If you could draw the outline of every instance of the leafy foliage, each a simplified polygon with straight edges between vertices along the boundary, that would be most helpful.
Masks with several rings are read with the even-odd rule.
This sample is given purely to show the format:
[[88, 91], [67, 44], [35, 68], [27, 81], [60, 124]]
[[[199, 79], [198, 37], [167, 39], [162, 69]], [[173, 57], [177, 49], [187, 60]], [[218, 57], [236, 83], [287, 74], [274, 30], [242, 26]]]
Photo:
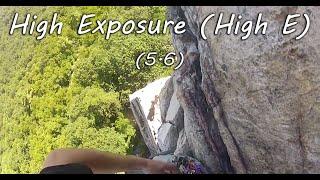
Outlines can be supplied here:
[[[169, 35], [160, 35], [136, 34], [124, 35], [116, 32], [108, 41], [100, 34], [88, 34], [80, 36], [76, 34], [78, 24], [82, 15], [94, 13], [97, 19], [116, 19], [122, 21], [130, 19], [138, 20], [143, 19], [165, 19], [165, 7], [159, 7], [8, 7], [2, 7], [0, 13], [0, 136], [0, 173], [37, 173], [41, 168], [42, 163], [47, 154], [54, 149], [64, 147], [92, 148], [124, 154], [130, 151], [133, 145], [131, 140], [135, 135], [135, 129], [127, 114], [129, 94], [157, 78], [170, 74], [171, 70], [159, 64], [141, 71], [136, 70], [134, 63], [137, 55], [142, 52], [156, 51], [160, 54], [164, 55], [172, 50]], [[38, 16], [38, 20], [45, 19], [50, 20], [54, 12], [59, 13], [58, 20], [64, 23], [61, 35], [50, 35], [39, 41], [35, 39], [36, 34], [24, 36], [17, 32], [12, 35], [8, 33], [14, 12], [19, 12], [21, 22], [23, 17], [27, 12]]]

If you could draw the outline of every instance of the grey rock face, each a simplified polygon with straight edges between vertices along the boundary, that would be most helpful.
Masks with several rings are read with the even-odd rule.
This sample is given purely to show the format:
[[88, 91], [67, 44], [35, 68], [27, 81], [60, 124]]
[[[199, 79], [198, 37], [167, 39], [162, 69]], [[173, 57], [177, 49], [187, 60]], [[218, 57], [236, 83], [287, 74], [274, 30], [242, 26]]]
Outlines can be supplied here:
[[192, 152], [189, 145], [184, 129], [183, 129], [179, 132], [179, 136], [177, 141], [176, 150], [174, 151], [174, 155], [179, 156], [191, 156], [192, 154]]
[[160, 96], [159, 101], [160, 103], [161, 119], [164, 120], [166, 119], [167, 112], [170, 104], [171, 98], [173, 94], [174, 91], [173, 86], [173, 82], [171, 77], [165, 84], [162, 89], [159, 96]]
[[174, 152], [174, 151], [176, 148], [178, 138], [178, 134], [177, 127], [174, 125], [170, 123], [163, 123], [160, 127], [158, 133], [158, 145], [160, 149], [161, 152], [165, 152], [169, 153]]
[[153, 157], [153, 160], [158, 160], [159, 161], [171, 163], [174, 157], [174, 156], [170, 154], [165, 154], [167, 155], [160, 155]]
[[129, 96], [130, 100], [130, 105], [134, 116], [140, 130], [142, 136], [149, 150], [151, 155], [154, 156], [160, 153], [160, 149], [158, 145], [158, 131], [162, 123], [160, 108], [159, 96], [162, 89], [170, 77], [166, 77], [153, 82], [149, 84], [144, 88], [135, 92]]
[[[169, 7], [169, 19], [177, 20], [184, 20], [187, 24], [186, 32], [179, 35], [172, 34], [173, 43], [177, 52], [183, 52], [185, 60], [184, 64], [174, 72], [167, 86], [170, 90], [160, 101], [165, 102], [161, 118], [163, 122], [173, 119], [182, 119], [177, 142], [175, 153], [189, 153], [205, 165], [210, 173], [320, 173], [320, 57], [320, 36], [318, 32], [320, 25], [320, 7], [204, 7]], [[255, 20], [260, 11], [263, 15], [262, 20], [268, 22], [267, 35], [252, 35], [246, 40], [241, 40], [239, 35], [226, 35], [224, 30], [217, 35], [213, 34], [217, 16], [206, 25], [207, 40], [203, 40], [200, 36], [200, 27], [205, 17], [212, 13], [225, 12], [225, 22], [229, 19], [231, 13], [240, 14], [244, 20]], [[296, 13], [306, 13], [310, 16], [311, 25], [307, 35], [298, 41], [294, 39], [296, 34], [284, 36], [281, 32], [286, 15]], [[304, 21], [300, 20], [296, 28], [298, 32], [302, 32]], [[176, 102], [170, 107], [172, 96], [176, 96]], [[179, 114], [179, 110], [184, 115], [179, 118], [172, 118]]]
[[[183, 52], [186, 58], [183, 66], [174, 73], [174, 78], [178, 83], [178, 99], [184, 111], [184, 126], [203, 131], [203, 135], [197, 139], [207, 142], [212, 161], [204, 163], [212, 169], [225, 172], [246, 173], [320, 173], [320, 106], [319, 102], [320, 68], [319, 54], [320, 36], [317, 32], [320, 25], [320, 20], [316, 17], [320, 14], [319, 7], [172, 7], [170, 11], [171, 18], [181, 18], [187, 21], [189, 27], [188, 32], [181, 35], [173, 35], [174, 44], [178, 52]], [[208, 40], [200, 38], [199, 28], [204, 18], [208, 15], [215, 12], [234, 13], [243, 15], [243, 19], [254, 20], [260, 11], [263, 15], [263, 20], [268, 22], [268, 28], [267, 35], [251, 35], [248, 40], [242, 41], [239, 36], [222, 34], [218, 35], [213, 35], [214, 21], [207, 24], [206, 29]], [[292, 35], [286, 36], [281, 35], [281, 27], [288, 13], [308, 13], [312, 23], [308, 35], [297, 42]], [[197, 158], [205, 161], [204, 152], [199, 152], [199, 144], [195, 143], [196, 131], [186, 130], [188, 139]], [[296, 31], [302, 32], [302, 21]]]

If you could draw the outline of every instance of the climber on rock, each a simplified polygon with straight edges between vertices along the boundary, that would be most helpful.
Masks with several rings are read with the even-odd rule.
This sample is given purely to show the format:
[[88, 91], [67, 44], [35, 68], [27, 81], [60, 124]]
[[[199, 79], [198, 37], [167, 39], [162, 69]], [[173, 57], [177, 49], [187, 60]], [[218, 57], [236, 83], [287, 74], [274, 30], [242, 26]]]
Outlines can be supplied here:
[[128, 156], [88, 149], [59, 149], [51, 152], [46, 158], [43, 165], [43, 169], [41, 170], [40, 174], [93, 174], [112, 173], [132, 171], [142, 171], [146, 173], [153, 174], [169, 174], [178, 173], [175, 164], [167, 163], [160, 161], [147, 159], [129, 155]]

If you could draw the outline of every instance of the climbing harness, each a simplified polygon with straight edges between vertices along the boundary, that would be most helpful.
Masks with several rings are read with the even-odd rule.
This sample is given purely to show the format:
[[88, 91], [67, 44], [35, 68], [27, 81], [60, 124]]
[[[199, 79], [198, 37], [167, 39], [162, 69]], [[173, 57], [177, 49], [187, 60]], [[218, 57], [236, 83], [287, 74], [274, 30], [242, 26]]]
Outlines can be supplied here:
[[186, 156], [174, 156], [172, 163], [176, 164], [177, 168], [179, 169], [182, 174], [206, 174], [206, 170], [205, 169], [200, 162], [193, 158]]

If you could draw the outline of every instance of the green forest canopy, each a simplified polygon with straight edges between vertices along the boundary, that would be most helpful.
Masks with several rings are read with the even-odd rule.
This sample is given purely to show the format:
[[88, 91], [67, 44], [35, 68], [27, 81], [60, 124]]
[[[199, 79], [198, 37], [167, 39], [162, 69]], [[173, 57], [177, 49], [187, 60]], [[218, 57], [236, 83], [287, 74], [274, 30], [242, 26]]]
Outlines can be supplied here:
[[[84, 13], [92, 13], [96, 14], [95, 18], [123, 20], [132, 19], [138, 20], [145, 19], [165, 19], [165, 7], [1, 7], [0, 12], [0, 131], [0, 173], [37, 173], [41, 168], [45, 156], [53, 149], [64, 147], [95, 148], [101, 150], [124, 154], [128, 153], [132, 148], [132, 140], [135, 135], [135, 129], [127, 114], [129, 105], [128, 100], [128, 95], [159, 77], [169, 75], [172, 70], [159, 63], [152, 67], [145, 68], [139, 71], [135, 66], [135, 59], [140, 52], [157, 51], [161, 56], [173, 50], [169, 34], [152, 36], [147, 34], [132, 34], [126, 36], [120, 33], [114, 34], [111, 39], [107, 40], [97, 33], [80, 36], [76, 33], [79, 20]], [[39, 20], [44, 19], [50, 20], [54, 11], [59, 14], [58, 20], [63, 22], [62, 35], [49, 35], [40, 41], [36, 40], [35, 35], [23, 36], [19, 32], [9, 36], [10, 24], [15, 12], [19, 12], [21, 16], [29, 13], [37, 15]]]

